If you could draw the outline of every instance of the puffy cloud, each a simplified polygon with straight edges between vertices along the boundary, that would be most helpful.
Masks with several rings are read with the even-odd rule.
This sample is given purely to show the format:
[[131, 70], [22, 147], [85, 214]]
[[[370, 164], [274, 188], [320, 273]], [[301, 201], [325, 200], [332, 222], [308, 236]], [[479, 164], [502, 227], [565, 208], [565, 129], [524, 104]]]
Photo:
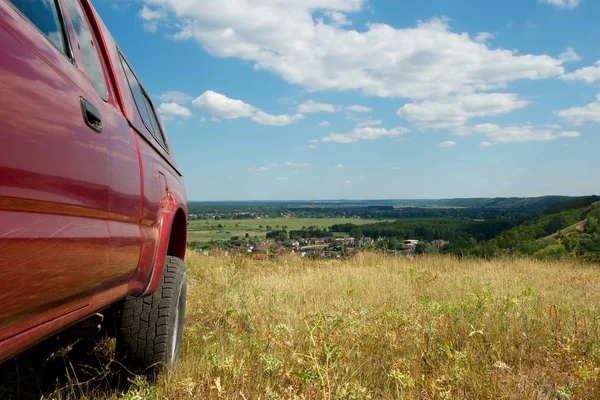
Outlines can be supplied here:
[[303, 113], [307, 114], [309, 113], [330, 112], [336, 112], [340, 108], [330, 104], [321, 103], [317, 103], [312, 100], [308, 100], [298, 106], [297, 110], [299, 113]]
[[438, 147], [443, 147], [441, 148], [449, 147], [453, 147], [457, 145], [457, 143], [453, 141], [445, 141], [439, 144], [438, 143]]
[[296, 167], [303, 168], [310, 167], [311, 165], [310, 163], [306, 163], [290, 162], [289, 161], [285, 163], [286, 166], [291, 167]]
[[344, 165], [342, 164], [338, 164], [331, 167], [333, 169], [344, 169]]
[[381, 128], [366, 127], [364, 128], [356, 128], [352, 131], [348, 133], [342, 133], [332, 134], [322, 139], [323, 142], [344, 143], [353, 143], [362, 140], [374, 140], [383, 137], [392, 137], [409, 133], [409, 129], [402, 127], [396, 127], [391, 129]]
[[255, 68], [271, 71], [290, 83], [298, 85], [310, 91], [327, 90], [359, 90], [370, 96], [423, 99], [504, 87], [510, 82], [521, 79], [544, 79], [561, 75], [564, 71], [562, 60], [546, 55], [521, 54], [516, 50], [489, 47], [484, 43], [479, 43], [466, 32], [453, 32], [445, 18], [436, 18], [426, 21], [419, 21], [416, 26], [396, 28], [384, 23], [369, 23], [364, 31], [346, 29], [339, 26], [340, 18], [315, 19], [315, 13], [340, 13], [345, 14], [361, 12], [367, 0], [310, 0], [296, 1], [266, 0], [259, 2], [248, 0], [142, 0], [147, 4], [157, 5], [158, 9], [169, 14], [163, 21], [177, 31], [171, 36], [176, 40], [195, 40], [206, 50], [217, 57], [242, 59], [253, 63]]
[[318, 147], [312, 144], [310, 144], [304, 147], [307, 149], [315, 149]]
[[351, 21], [348, 20], [346, 14], [336, 11], [327, 11], [323, 14], [326, 16], [331, 20], [332, 25], [337, 27], [346, 26], [352, 25]]
[[352, 184], [352, 181], [348, 180], [346, 180], [341, 183], [348, 185]]
[[568, 73], [561, 76], [559, 78], [566, 81], [577, 81], [579, 80], [584, 81], [587, 83], [593, 83], [600, 80], [600, 61], [598, 61], [593, 65], [595, 66], [585, 67], [577, 70], [571, 73]]
[[158, 107], [158, 111], [161, 115], [176, 116], [185, 118], [189, 118], [193, 115], [191, 111], [187, 108], [176, 103], [163, 103]]
[[250, 118], [256, 122], [264, 125], [283, 126], [292, 124], [304, 118], [303, 114], [289, 115], [271, 115], [255, 107], [240, 100], [228, 98], [228, 96], [208, 90], [192, 102], [193, 106], [199, 111], [207, 113], [217, 117], [227, 119]]
[[320, 122], [318, 125], [318, 126], [325, 127], [330, 126], [330, 122], [328, 121], [322, 121], [324, 122]]
[[190, 102], [193, 98], [193, 97], [187, 94], [177, 91], [170, 91], [155, 97], [165, 102], [174, 102], [180, 104], [184, 104]]
[[518, 143], [534, 141], [549, 141], [561, 138], [574, 138], [580, 136], [580, 132], [568, 131], [562, 131], [547, 127], [537, 128], [532, 125], [514, 126], [509, 126], [503, 127], [493, 124], [479, 124], [469, 128], [470, 132], [481, 134], [487, 137], [491, 143]]
[[278, 177], [277, 180], [280, 181], [288, 181], [288, 178], [286, 177]]
[[580, 0], [539, 0], [540, 3], [544, 3], [553, 5], [559, 8], [568, 9], [572, 9], [578, 6], [580, 2]]
[[557, 111], [556, 110], [555, 114], [573, 124], [578, 125], [587, 122], [591, 122], [596, 123], [600, 122], [600, 93], [596, 97], [596, 101], [586, 105], [582, 107], [574, 107], [563, 110]]
[[576, 52], [573, 48], [568, 48], [565, 52], [560, 55], [559, 58], [565, 62], [571, 62], [580, 61], [582, 57], [578, 54]]
[[251, 117], [255, 111], [254, 107], [240, 100], [232, 99], [222, 94], [209, 90], [204, 93], [192, 102], [193, 106], [199, 111], [205, 112], [217, 117], [227, 119], [235, 119], [245, 117]]
[[142, 9], [140, 10], [139, 15], [142, 20], [144, 20], [144, 27], [147, 31], [154, 32], [158, 29], [158, 22], [166, 17], [166, 12], [161, 9], [157, 9], [153, 10], [144, 5]]
[[292, 116], [283, 114], [284, 115], [273, 115], [266, 113], [262, 111], [257, 111], [252, 115], [251, 119], [256, 122], [264, 125], [279, 126], [284, 126], [292, 124], [305, 118], [302, 114], [297, 114]]
[[492, 143], [487, 141], [484, 141], [479, 144], [479, 147], [489, 147], [493, 145]]
[[520, 99], [518, 95], [513, 93], [480, 93], [474, 94], [461, 95], [439, 100], [428, 100], [416, 103], [410, 103], [403, 106], [398, 110], [397, 114], [422, 129], [433, 129], [456, 128], [462, 127], [469, 118], [499, 115], [505, 113], [527, 106], [530, 102]]
[[372, 108], [359, 105], [354, 105], [352, 106], [348, 106], [345, 108], [347, 112], [348, 111], [359, 113], [364, 113], [373, 111], [372, 110]]
[[139, 14], [140, 18], [141, 18], [146, 21], [157, 20], [163, 19], [166, 15], [163, 9], [157, 9], [153, 10], [144, 5], [140, 11]]
[[492, 33], [486, 32], [480, 32], [475, 36], [474, 40], [479, 43], [485, 43], [485, 42], [494, 38], [494, 36]]

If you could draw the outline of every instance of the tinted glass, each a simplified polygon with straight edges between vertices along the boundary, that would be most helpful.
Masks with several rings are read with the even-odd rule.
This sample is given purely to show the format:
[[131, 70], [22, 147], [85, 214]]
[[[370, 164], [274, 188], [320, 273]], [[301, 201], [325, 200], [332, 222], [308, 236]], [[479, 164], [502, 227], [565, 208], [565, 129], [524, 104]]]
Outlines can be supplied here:
[[125, 71], [136, 105], [145, 124], [149, 131], [162, 145], [166, 147], [166, 145], [152, 105], [141, 85], [126, 61], [121, 56], [121, 62]]
[[154, 132], [154, 136], [166, 149], [166, 144], [164, 139], [156, 113], [147, 95], [144, 92], [144, 98], [152, 124]]
[[86, 73], [95, 89], [105, 101], [108, 99], [107, 88], [98, 52], [85, 16], [78, 0], [67, 0], [66, 2], [69, 13], [71, 17], [73, 27], [75, 31], [83, 65], [83, 69]]
[[56, 4], [54, 0], [10, 0], [13, 5], [37, 27], [60, 51], [66, 54], [66, 49], [63, 32]]

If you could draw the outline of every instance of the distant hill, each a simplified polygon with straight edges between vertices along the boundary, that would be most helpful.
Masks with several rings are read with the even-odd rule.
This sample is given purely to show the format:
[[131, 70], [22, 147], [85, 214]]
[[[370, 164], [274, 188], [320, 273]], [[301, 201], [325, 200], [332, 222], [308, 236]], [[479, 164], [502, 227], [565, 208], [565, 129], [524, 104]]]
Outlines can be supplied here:
[[586, 198], [574, 199], [550, 206], [547, 211], [520, 224], [504, 232], [482, 245], [479, 245], [465, 252], [475, 255], [487, 257], [505, 253], [510, 254], [523, 254], [545, 259], [569, 256], [591, 260], [600, 261], [600, 228], [598, 224], [600, 217], [600, 203], [597, 196], [591, 196]]
[[517, 197], [495, 198], [476, 198], [454, 199], [439, 200], [436, 205], [443, 206], [481, 208], [492, 208], [512, 210], [517, 210], [529, 213], [538, 213], [544, 211], [555, 204], [582, 199], [578, 197], [577, 198], [565, 196], [543, 196], [541, 197], [531, 197], [521, 198]]

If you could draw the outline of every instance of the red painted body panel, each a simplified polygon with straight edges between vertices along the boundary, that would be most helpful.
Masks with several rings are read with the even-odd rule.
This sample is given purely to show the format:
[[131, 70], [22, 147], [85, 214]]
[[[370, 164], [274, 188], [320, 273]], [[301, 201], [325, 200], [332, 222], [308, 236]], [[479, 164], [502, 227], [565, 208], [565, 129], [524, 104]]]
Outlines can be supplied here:
[[[184, 258], [186, 233], [180, 219], [187, 219], [185, 189], [171, 152], [161, 147], [142, 123], [119, 60], [115, 42], [87, 0], [81, 0], [96, 36], [95, 40], [102, 57], [109, 95], [107, 103], [102, 100], [78, 65], [82, 65], [80, 55], [75, 47], [73, 61], [56, 49], [35, 27], [4, 0], [0, 0], [0, 249], [5, 260], [0, 275], [0, 362], [70, 325], [118, 301], [128, 294], [150, 294], [155, 290], [167, 253]], [[93, 132], [84, 122], [79, 100], [81, 96], [97, 107], [102, 115], [102, 133]], [[67, 31], [72, 43], [76, 43], [66, 7], [62, 7]]]

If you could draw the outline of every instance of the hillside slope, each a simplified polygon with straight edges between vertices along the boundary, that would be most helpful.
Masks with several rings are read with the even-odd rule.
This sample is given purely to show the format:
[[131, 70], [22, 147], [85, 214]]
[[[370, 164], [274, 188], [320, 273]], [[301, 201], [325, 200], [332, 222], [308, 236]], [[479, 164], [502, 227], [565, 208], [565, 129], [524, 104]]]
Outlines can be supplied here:
[[598, 224], [600, 217], [600, 202], [596, 202], [583, 206], [581, 201], [575, 201], [554, 207], [553, 213], [547, 212], [526, 221], [510, 229], [485, 243], [469, 250], [468, 254], [488, 257], [503, 254], [517, 254], [532, 255], [539, 258], [553, 258], [557, 259], [566, 256], [571, 256], [591, 260], [600, 260], [600, 228]]

